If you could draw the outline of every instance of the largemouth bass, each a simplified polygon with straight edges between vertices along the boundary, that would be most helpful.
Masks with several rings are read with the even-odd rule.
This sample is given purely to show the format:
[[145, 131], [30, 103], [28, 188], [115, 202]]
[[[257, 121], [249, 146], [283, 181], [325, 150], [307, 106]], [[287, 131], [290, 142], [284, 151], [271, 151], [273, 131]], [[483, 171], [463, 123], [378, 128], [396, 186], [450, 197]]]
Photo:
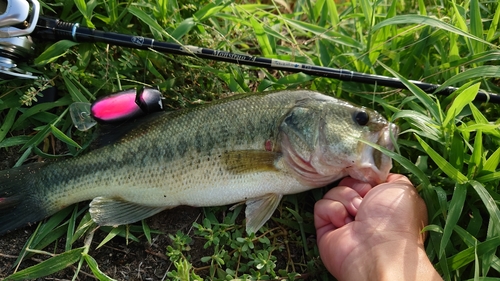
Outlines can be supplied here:
[[385, 182], [392, 165], [391, 159], [360, 140], [372, 142], [392, 150], [391, 134], [397, 136], [398, 128], [376, 112], [312, 91], [300, 90], [236, 96], [194, 108], [167, 113], [163, 112], [131, 124], [108, 140], [109, 144], [78, 157], [50, 163], [36, 163], [0, 172], [0, 234], [43, 219], [72, 204], [91, 199], [89, 211], [96, 224], [113, 226], [135, 222], [167, 209], [181, 205], [198, 206], [214, 206], [246, 202], [246, 232], [256, 232], [272, 215], [283, 195], [296, 193], [326, 185], [348, 175], [373, 184]]

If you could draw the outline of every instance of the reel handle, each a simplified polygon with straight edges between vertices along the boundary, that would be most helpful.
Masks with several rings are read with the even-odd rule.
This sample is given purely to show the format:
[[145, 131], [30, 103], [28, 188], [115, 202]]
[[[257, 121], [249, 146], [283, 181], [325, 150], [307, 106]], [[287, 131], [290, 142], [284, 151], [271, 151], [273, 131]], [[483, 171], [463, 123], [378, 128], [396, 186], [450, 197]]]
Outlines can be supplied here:
[[26, 1], [20, 0], [8, 0], [6, 6], [4, 6], [5, 10], [0, 16], [0, 38], [4, 38], [24, 36], [30, 35], [34, 30], [38, 21], [40, 13], [40, 3], [36, 0], [30, 0]]

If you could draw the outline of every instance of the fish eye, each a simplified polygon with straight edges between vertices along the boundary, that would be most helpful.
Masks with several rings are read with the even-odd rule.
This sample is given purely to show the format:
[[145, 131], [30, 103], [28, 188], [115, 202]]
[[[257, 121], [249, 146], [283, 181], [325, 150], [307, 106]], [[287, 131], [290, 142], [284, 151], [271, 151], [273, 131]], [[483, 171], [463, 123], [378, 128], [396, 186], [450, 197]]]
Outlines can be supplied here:
[[365, 126], [369, 121], [369, 114], [364, 111], [359, 111], [355, 112], [353, 117], [357, 124], [358, 124], [361, 126]]

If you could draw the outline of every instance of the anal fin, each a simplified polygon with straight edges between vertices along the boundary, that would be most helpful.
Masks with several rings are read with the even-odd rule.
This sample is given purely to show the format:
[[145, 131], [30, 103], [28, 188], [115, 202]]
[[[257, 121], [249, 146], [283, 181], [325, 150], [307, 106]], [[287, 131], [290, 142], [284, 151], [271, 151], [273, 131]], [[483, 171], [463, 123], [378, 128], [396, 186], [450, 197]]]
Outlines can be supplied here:
[[141, 205], [118, 198], [100, 197], [96, 197], [91, 201], [89, 210], [92, 220], [99, 225], [106, 226], [115, 226], [132, 223], [136, 222], [149, 217], [166, 209], [165, 207], [153, 207]]
[[250, 199], [246, 201], [246, 208], [245, 212], [246, 220], [246, 230], [248, 234], [257, 232], [272, 215], [276, 209], [282, 197], [282, 194], [271, 193], [261, 197], [255, 198]]

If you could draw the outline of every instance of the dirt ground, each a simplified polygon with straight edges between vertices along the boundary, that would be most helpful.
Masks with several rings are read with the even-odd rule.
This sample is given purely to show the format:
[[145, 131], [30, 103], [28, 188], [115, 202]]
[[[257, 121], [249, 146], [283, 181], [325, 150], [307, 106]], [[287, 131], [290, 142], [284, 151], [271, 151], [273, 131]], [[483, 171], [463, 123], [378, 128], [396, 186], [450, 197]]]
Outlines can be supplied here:
[[[152, 234], [152, 242], [150, 246], [145, 237], [140, 237], [141, 243], [130, 241], [128, 246], [124, 238], [116, 237], [99, 249], [95, 249], [108, 233], [101, 231], [96, 231], [89, 254], [96, 260], [101, 271], [110, 277], [119, 280], [130, 280], [134, 281], [145, 280], [151, 281], [160, 280], [166, 280], [167, 273], [176, 268], [165, 254], [167, 246], [172, 244], [167, 234], [174, 234], [179, 230], [185, 233], [192, 233], [191, 227], [194, 221], [201, 223], [202, 217], [202, 208], [197, 208], [185, 206], [181, 206], [170, 210], [164, 211], [146, 220], [151, 229], [158, 230], [165, 234]], [[37, 225], [17, 230], [0, 237], [0, 280], [14, 272], [13, 265], [26, 242], [35, 229]], [[203, 249], [205, 239], [190, 235], [193, 239], [192, 244], [188, 253], [194, 266], [196, 274], [205, 277], [209, 276], [209, 271], [204, 269], [208, 265], [201, 262], [201, 257], [212, 255], [213, 249]], [[38, 280], [71, 280], [75, 273], [76, 266], [72, 266], [66, 269]], [[49, 257], [39, 255], [35, 256], [22, 262], [18, 270], [34, 265]], [[96, 280], [89, 268], [85, 264], [78, 275], [77, 280]], [[47, 252], [60, 253], [66, 242], [62, 237], [58, 242], [58, 247], [53, 244], [43, 250]], [[302, 256], [303, 249], [293, 245], [290, 250], [296, 258]], [[277, 268], [284, 268], [287, 259], [285, 256], [278, 255]], [[306, 273], [299, 280], [309, 280], [310, 274]], [[79, 241], [74, 244], [74, 248], [83, 246], [83, 241]], [[311, 244], [316, 242], [310, 236]]]
[[[104, 239], [105, 233], [97, 230], [89, 254], [95, 258], [101, 270], [110, 277], [119, 280], [164, 280], [166, 274], [173, 265], [165, 254], [166, 247], [170, 244], [170, 240], [166, 234], [152, 234], [153, 243], [149, 245], [144, 237], [140, 240], [144, 243], [129, 241], [128, 246], [124, 238], [116, 237], [101, 248], [96, 249], [98, 243]], [[188, 231], [194, 221], [200, 218], [201, 208], [179, 207], [172, 210], [163, 212], [148, 219], [148, 223], [151, 228], [166, 233], [174, 233], [178, 230]], [[36, 226], [31, 226], [9, 233], [0, 238], [0, 280], [14, 272], [12, 267], [24, 245]], [[74, 275], [75, 266], [51, 275], [42, 280], [71, 280]], [[190, 254], [194, 257], [203, 257], [203, 241], [195, 241]], [[23, 262], [18, 269], [22, 269], [36, 264], [46, 258], [38, 255]], [[95, 280], [89, 268], [84, 267], [78, 276], [78, 280]], [[49, 246], [45, 251], [60, 252], [65, 240], [61, 239], [59, 243], [59, 249], [54, 249], [54, 245]]]

